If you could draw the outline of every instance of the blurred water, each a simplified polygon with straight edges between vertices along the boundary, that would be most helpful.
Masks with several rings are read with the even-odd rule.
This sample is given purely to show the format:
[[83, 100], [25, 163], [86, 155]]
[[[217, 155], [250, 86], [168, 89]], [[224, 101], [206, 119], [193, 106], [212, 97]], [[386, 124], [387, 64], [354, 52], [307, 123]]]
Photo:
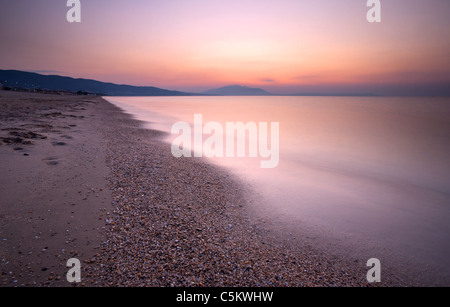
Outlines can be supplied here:
[[149, 128], [170, 132], [173, 124], [179, 121], [189, 122], [193, 128], [194, 114], [202, 114], [203, 123], [214, 121], [223, 125], [227, 122], [280, 122], [280, 159], [278, 167], [271, 169], [260, 169], [261, 158], [211, 158], [212, 162], [226, 166], [249, 182], [262, 199], [256, 206], [257, 211], [269, 218], [291, 224], [304, 223], [352, 238], [356, 241], [372, 242], [377, 247], [438, 268], [450, 276], [450, 154], [450, 98], [442, 98], [273, 97], [106, 97], [112, 102], [138, 119], [147, 122]]

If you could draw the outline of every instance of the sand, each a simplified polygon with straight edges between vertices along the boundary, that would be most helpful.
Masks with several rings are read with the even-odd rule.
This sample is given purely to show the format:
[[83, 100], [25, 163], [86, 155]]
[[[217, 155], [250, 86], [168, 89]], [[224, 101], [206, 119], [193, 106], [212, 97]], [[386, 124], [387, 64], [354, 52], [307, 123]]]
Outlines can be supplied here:
[[[287, 287], [312, 286], [407, 286], [411, 283], [392, 274], [384, 274], [382, 284], [369, 284], [366, 280], [367, 267], [365, 263], [339, 257], [337, 253], [314, 246], [310, 240], [293, 244], [287, 240], [281, 240], [268, 228], [254, 221], [248, 205], [253, 191], [227, 170], [209, 164], [203, 159], [173, 158], [169, 145], [161, 141], [162, 132], [143, 129], [143, 125], [100, 97], [78, 96], [64, 96], [22, 93], [0, 92], [0, 172], [0, 247], [0, 285], [5, 286], [196, 286], [242, 286], [247, 287], [264, 286]], [[82, 264], [82, 282], [77, 284], [68, 283], [66, 261], [71, 258], [78, 258]]]
[[111, 207], [111, 196], [105, 177], [109, 172], [104, 162], [105, 158], [104, 142], [99, 130], [97, 117], [98, 99], [38, 94], [16, 93], [0, 91], [0, 193], [1, 197], [0, 214], [0, 285], [13, 286], [37, 286], [67, 286], [66, 273], [66, 261], [73, 257], [87, 259], [93, 256], [100, 243], [100, 230], [104, 225], [104, 211]]

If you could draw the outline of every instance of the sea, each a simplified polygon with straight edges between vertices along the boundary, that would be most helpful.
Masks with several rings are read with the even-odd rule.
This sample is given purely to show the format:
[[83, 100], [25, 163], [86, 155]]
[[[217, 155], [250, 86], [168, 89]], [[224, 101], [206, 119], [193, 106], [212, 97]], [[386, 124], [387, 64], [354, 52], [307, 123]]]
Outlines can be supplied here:
[[[291, 240], [307, 237], [311, 244], [322, 244], [330, 250], [339, 250], [350, 259], [376, 258], [406, 276], [415, 269], [418, 273], [413, 278], [423, 278], [429, 284], [442, 279], [447, 287], [450, 274], [450, 98], [430, 97], [324, 97], [282, 96], [190, 96], [186, 97], [104, 97], [109, 101], [144, 123], [147, 128], [166, 132], [169, 147], [180, 134], [180, 130], [173, 131], [174, 124], [181, 123], [192, 128], [191, 134], [200, 132], [200, 136], [193, 136], [192, 140], [203, 142], [209, 137], [200, 129], [194, 129], [200, 124], [194, 120], [201, 114], [202, 124], [213, 123], [225, 128], [227, 123], [255, 123], [257, 128], [261, 128], [260, 123], [267, 123], [269, 133], [272, 123], [278, 123], [279, 130], [266, 137], [276, 136], [276, 142], [268, 142], [278, 153], [278, 162], [270, 168], [263, 168], [260, 163], [268, 157], [249, 155], [249, 149], [243, 157], [220, 156], [202, 157], [228, 169], [246, 183], [256, 196], [251, 208], [256, 216]], [[248, 149], [253, 140], [249, 133], [246, 137]], [[191, 149], [202, 148], [192, 143]]]

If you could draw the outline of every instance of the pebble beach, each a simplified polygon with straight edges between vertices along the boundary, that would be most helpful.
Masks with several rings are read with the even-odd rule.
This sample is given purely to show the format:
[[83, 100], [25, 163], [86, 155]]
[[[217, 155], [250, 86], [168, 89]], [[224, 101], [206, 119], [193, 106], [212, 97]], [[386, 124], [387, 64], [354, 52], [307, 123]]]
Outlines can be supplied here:
[[[42, 193], [39, 199], [25, 199], [21, 196], [5, 198], [0, 212], [1, 258], [0, 286], [176, 287], [312, 287], [408, 286], [412, 284], [395, 275], [384, 274], [382, 284], [369, 284], [366, 279], [367, 268], [365, 263], [343, 258], [332, 252], [310, 244], [281, 240], [262, 224], [255, 223], [248, 205], [253, 191], [226, 169], [213, 165], [202, 159], [174, 158], [167, 143], [162, 141], [162, 132], [145, 129], [141, 123], [100, 97], [84, 98], [37, 94], [0, 92], [1, 123], [2, 187], [2, 196], [9, 194], [7, 189], [24, 190], [44, 188], [37, 185], [33, 173], [40, 172], [41, 183], [51, 179], [59, 183], [56, 188], [50, 184], [44, 187], [49, 193]], [[79, 258], [82, 264], [82, 283], [69, 284], [65, 278], [66, 262], [71, 257]], [[13, 177], [4, 175], [17, 169], [14, 164], [31, 157], [39, 166]], [[56, 195], [50, 193], [56, 189], [60, 190]]]

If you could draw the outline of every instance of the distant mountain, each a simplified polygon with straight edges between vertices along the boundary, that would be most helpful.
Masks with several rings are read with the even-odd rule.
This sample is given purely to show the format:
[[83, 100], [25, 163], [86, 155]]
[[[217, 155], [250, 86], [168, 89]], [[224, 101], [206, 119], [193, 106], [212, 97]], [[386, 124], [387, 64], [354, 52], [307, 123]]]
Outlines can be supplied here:
[[203, 94], [209, 95], [232, 96], [264, 96], [273, 95], [262, 89], [258, 88], [254, 88], [238, 85], [229, 85], [231, 86], [220, 87], [222, 88], [213, 89], [203, 92]]
[[80, 91], [107, 96], [180, 96], [199, 95], [195, 94], [168, 90], [155, 87], [145, 86], [117, 85], [119, 84], [108, 83], [87, 79], [77, 79], [55, 75], [43, 75], [35, 73], [13, 70], [0, 70], [0, 83], [6, 87], [15, 88], [54, 90], [58, 90], [76, 92]]

